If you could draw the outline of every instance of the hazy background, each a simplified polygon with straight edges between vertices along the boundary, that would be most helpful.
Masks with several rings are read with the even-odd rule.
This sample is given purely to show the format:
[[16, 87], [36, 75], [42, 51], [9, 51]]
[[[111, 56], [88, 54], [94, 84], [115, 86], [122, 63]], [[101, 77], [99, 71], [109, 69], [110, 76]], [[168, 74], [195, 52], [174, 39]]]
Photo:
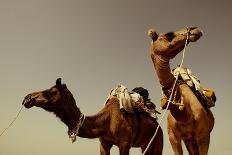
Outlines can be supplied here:
[[[232, 76], [231, 69], [232, 65], [231, 58], [231, 40], [232, 17], [231, 0], [206, 0], [202, 1], [178, 0], [91, 0], [0, 0], [0, 132], [4, 130], [16, 115], [21, 106], [22, 101], [25, 95], [31, 92], [48, 88], [54, 85], [57, 78], [61, 77], [73, 94], [81, 111], [87, 115], [93, 115], [100, 110], [109, 92], [116, 84], [121, 83], [127, 86], [130, 90], [137, 86], [143, 86], [149, 90], [151, 99], [155, 102], [158, 107], [161, 94], [158, 80], [155, 74], [149, 53], [150, 40], [145, 33], [150, 28], [154, 28], [159, 32], [174, 31], [187, 26], [200, 26], [204, 32], [204, 36], [196, 43], [190, 44], [186, 50], [184, 65], [190, 68], [198, 75], [203, 85], [215, 89], [217, 97], [216, 107], [212, 108], [216, 121], [214, 129], [211, 134], [211, 140], [209, 155], [228, 155], [232, 153], [231, 140], [232, 125], [231, 120], [232, 115], [231, 90], [231, 81]], [[67, 134], [67, 127], [52, 114], [38, 108], [33, 108], [29, 110], [24, 109], [15, 123], [5, 134], [0, 137], [0, 155], [50, 155], [99, 154], [99, 144], [98, 139], [87, 139], [79, 138], [73, 145]], [[172, 149], [167, 136], [166, 119], [162, 126], [164, 133], [164, 155], [172, 155]], [[173, 67], [180, 63], [180, 55], [171, 63]], [[139, 149], [132, 149], [131, 154], [137, 155], [141, 154]], [[113, 155], [119, 155], [118, 150], [115, 146], [111, 151]]]

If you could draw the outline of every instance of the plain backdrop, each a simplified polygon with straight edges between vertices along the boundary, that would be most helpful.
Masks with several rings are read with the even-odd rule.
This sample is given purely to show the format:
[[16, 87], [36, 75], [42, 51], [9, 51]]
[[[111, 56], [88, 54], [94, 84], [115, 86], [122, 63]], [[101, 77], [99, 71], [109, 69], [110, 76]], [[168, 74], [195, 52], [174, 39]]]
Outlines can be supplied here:
[[[215, 90], [217, 97], [216, 107], [212, 108], [215, 118], [215, 126], [211, 134], [211, 141], [208, 155], [228, 155], [232, 153], [231, 142], [231, 132], [232, 128], [231, 119], [232, 115], [231, 111], [232, 107], [230, 95], [231, 91], [232, 64], [231, 59], [231, 28], [232, 2], [228, 0], [201, 1], [179, 0], [92, 0], [0, 0], [0, 131], [4, 130], [16, 115], [21, 106], [22, 101], [25, 95], [31, 92], [46, 89], [54, 85], [57, 78], [61, 77], [73, 94], [78, 105], [84, 114], [89, 115], [95, 114], [102, 108], [109, 91], [120, 82], [131, 90], [139, 85], [148, 89], [152, 100], [158, 107], [161, 96], [160, 88], [149, 53], [150, 40], [146, 35], [148, 28], [154, 28], [159, 32], [165, 32], [174, 31], [187, 26], [198, 26], [203, 30], [204, 36], [198, 41], [189, 45], [186, 50], [184, 65], [190, 68], [200, 79], [202, 84]], [[52, 114], [38, 108], [33, 108], [29, 110], [24, 109], [14, 124], [5, 134], [0, 137], [0, 155], [28, 155], [99, 154], [99, 144], [98, 139], [89, 139], [79, 138], [73, 145], [67, 134], [67, 127]], [[173, 154], [168, 138], [165, 119], [161, 126], [164, 132], [164, 155]], [[171, 66], [175, 68], [180, 62], [181, 54], [171, 61]], [[140, 155], [140, 149], [132, 149], [130, 154]], [[116, 146], [111, 151], [113, 155], [119, 154]]]

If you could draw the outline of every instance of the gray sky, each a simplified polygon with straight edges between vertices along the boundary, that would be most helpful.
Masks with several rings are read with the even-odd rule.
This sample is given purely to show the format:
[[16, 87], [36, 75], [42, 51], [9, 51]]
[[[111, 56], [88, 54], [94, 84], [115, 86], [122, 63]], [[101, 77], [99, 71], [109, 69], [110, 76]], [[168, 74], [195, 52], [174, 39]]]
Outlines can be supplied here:
[[[231, 85], [230, 81], [232, 76], [231, 69], [231, 31], [232, 23], [231, 18], [232, 12], [230, 0], [209, 0], [201, 1], [179, 0], [175, 1], [171, 0], [91, 0], [0, 0], [0, 87], [0, 132], [5, 129], [21, 107], [21, 103], [24, 97], [28, 93], [48, 88], [55, 84], [56, 78], [61, 77], [73, 94], [79, 107], [87, 115], [95, 114], [101, 109], [109, 92], [116, 84], [121, 83], [127, 86], [130, 90], [137, 86], [143, 86], [150, 91], [151, 98], [158, 107], [161, 94], [159, 84], [153, 68], [149, 53], [150, 40], [145, 33], [150, 28], [154, 28], [159, 32], [174, 31], [187, 26], [199, 26], [204, 32], [203, 37], [197, 42], [189, 45], [186, 51], [184, 65], [197, 74], [204, 86], [213, 88], [216, 92], [217, 98], [216, 107], [212, 108], [216, 122], [211, 135], [211, 141], [209, 155], [227, 155], [232, 153], [231, 142], [231, 135], [232, 125], [230, 120], [232, 116], [230, 98], [229, 94]], [[52, 114], [38, 108], [33, 108], [29, 110], [24, 109], [17, 121], [0, 139], [0, 155], [55, 155], [71, 154], [99, 154], [99, 144], [98, 139], [79, 139], [73, 145], [67, 135], [67, 127]], [[165, 120], [162, 125], [164, 133], [164, 155], [172, 154], [171, 146], [168, 139]], [[180, 56], [171, 61], [172, 68], [180, 63]], [[140, 155], [140, 149], [132, 149], [131, 154]], [[118, 155], [118, 150], [115, 146], [111, 151], [113, 155]]]

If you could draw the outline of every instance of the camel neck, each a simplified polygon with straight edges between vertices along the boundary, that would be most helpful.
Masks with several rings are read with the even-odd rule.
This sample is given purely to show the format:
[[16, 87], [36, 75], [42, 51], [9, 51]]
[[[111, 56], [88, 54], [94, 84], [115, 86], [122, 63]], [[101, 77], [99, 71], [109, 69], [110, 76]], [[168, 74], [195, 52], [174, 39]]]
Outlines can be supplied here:
[[[119, 108], [118, 99], [111, 99], [111, 103], [108, 103], [110, 104], [104, 106], [104, 107], [101, 111], [94, 115], [90, 116], [86, 116], [83, 124], [80, 128], [78, 137], [89, 138], [97, 138], [102, 136], [110, 130], [110, 121], [113, 109], [116, 109], [120, 114]], [[114, 113], [115, 117], [116, 117], [117, 114]]]
[[[86, 116], [83, 123], [79, 129], [79, 133], [78, 135], [79, 137], [88, 138], [96, 138], [101, 136], [106, 130], [107, 118], [110, 118], [108, 117], [107, 116], [107, 112], [108, 111], [104, 110], [99, 113], [95, 115], [91, 116]], [[80, 119], [81, 115], [80, 109], [77, 107], [71, 107], [69, 108], [64, 108], [61, 112], [56, 111], [55, 113], [57, 117], [59, 117], [64, 124], [68, 127], [69, 131], [75, 129]]]
[[81, 127], [80, 127], [78, 136], [80, 137], [87, 138], [97, 138], [103, 135], [107, 130], [107, 122], [109, 117], [107, 112], [103, 110], [103, 111], [95, 115], [91, 116], [86, 116], [85, 120]]
[[152, 54], [152, 59], [157, 75], [162, 88], [164, 88], [168, 89], [172, 88], [172, 86], [175, 80], [175, 78], [171, 72], [169, 61], [169, 59], [165, 58], [164, 57], [160, 55], [156, 55]]
[[75, 128], [76, 125], [79, 119], [80, 115], [81, 112], [80, 112], [79, 108], [75, 106], [76, 107], [66, 107], [62, 109], [64, 110], [58, 110], [54, 111], [55, 115], [59, 118], [60, 118], [60, 119], [68, 128], [70, 130], [74, 128]]

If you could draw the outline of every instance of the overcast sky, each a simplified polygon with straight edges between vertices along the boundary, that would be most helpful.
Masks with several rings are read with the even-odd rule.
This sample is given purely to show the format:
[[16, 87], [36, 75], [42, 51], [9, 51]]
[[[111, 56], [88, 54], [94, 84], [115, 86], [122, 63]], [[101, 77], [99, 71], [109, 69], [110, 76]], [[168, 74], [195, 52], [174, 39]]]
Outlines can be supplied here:
[[[175, 0], [0, 0], [0, 101], [0, 132], [4, 130], [15, 116], [20, 108], [24, 96], [31, 92], [45, 89], [54, 85], [57, 78], [61, 77], [73, 94], [80, 109], [87, 115], [95, 114], [101, 109], [109, 91], [119, 83], [125, 84], [130, 90], [137, 86], [142, 86], [148, 89], [150, 93], [150, 97], [158, 107], [161, 94], [159, 84], [149, 54], [150, 39], [146, 35], [148, 28], [154, 28], [159, 32], [174, 31], [187, 26], [199, 26], [205, 34], [198, 42], [190, 44], [186, 50], [184, 65], [198, 75], [203, 85], [214, 89], [217, 97], [216, 107], [212, 108], [215, 118], [215, 126], [211, 134], [211, 142], [208, 155], [228, 155], [232, 153], [231, 141], [232, 119], [231, 86], [232, 73], [231, 50], [232, 5], [229, 0], [207, 0], [201, 1]], [[24, 109], [15, 123], [5, 134], [0, 137], [0, 155], [50, 155], [99, 154], [99, 144], [98, 139], [87, 139], [79, 138], [73, 145], [67, 135], [67, 127], [52, 114], [38, 108], [33, 108], [29, 110]], [[168, 138], [165, 119], [161, 126], [164, 132], [164, 155], [173, 154]], [[173, 68], [180, 63], [180, 55], [170, 62]], [[141, 154], [139, 149], [132, 149], [131, 154], [137, 155]], [[118, 155], [118, 150], [115, 146], [111, 151], [113, 155]]]

